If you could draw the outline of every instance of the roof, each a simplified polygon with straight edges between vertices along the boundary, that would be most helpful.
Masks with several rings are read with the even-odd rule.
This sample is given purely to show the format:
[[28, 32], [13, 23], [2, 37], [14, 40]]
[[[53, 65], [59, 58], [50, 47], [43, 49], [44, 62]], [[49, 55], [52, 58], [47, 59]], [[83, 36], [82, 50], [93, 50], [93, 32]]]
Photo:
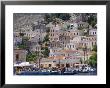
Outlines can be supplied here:
[[16, 48], [13, 50], [24, 50], [26, 49]]
[[48, 57], [48, 59], [65, 59], [65, 56], [50, 56], [52, 57]]
[[67, 53], [71, 53], [80, 52], [77, 50], [61, 50], [59, 52]]
[[97, 29], [91, 29], [88, 31], [97, 31]]

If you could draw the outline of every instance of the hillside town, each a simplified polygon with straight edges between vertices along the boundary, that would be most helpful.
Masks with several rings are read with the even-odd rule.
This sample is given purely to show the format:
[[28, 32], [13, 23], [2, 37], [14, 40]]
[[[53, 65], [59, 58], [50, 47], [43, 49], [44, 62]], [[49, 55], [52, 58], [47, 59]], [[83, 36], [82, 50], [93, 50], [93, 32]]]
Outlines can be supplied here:
[[[40, 72], [39, 74], [40, 74], [44, 75], [48, 73], [48, 75], [51, 74], [55, 75], [57, 73], [61, 75], [61, 74], [65, 75], [74, 74], [80, 72], [84, 73], [96, 71], [97, 67], [97, 14], [95, 13], [14, 13], [13, 16], [13, 32], [13, 52], [14, 74], [20, 74], [25, 75], [29, 73], [24, 73], [26, 72], [30, 72], [29, 74], [34, 74]], [[32, 72], [34, 72], [34, 73], [30, 73]]]

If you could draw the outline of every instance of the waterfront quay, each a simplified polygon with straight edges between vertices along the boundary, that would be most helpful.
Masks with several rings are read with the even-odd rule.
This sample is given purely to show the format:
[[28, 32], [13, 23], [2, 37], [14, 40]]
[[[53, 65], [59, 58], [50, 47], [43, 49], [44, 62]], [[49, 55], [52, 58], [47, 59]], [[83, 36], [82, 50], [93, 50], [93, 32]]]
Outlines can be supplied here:
[[18, 65], [14, 66], [14, 75], [97, 75], [97, 69], [94, 67], [90, 67], [90, 66], [86, 64], [78, 65], [74, 67], [57, 67], [43, 68], [34, 67], [34, 65], [30, 64], [26, 64], [28, 65], [24, 64], [26, 65], [21, 64], [23, 65]]

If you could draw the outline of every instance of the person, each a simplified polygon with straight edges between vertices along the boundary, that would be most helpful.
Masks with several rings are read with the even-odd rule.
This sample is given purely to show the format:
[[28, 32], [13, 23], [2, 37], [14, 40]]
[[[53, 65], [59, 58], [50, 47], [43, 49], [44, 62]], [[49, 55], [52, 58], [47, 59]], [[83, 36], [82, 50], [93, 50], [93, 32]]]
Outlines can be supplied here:
[[62, 76], [65, 71], [65, 68], [64, 66], [61, 70], [61, 74]]

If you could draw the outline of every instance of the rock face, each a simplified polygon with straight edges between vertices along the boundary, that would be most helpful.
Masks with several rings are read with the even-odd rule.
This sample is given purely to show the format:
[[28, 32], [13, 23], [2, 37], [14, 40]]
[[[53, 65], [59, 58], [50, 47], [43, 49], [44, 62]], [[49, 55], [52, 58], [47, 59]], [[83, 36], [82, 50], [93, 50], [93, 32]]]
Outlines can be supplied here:
[[18, 31], [22, 30], [22, 32], [24, 28], [25, 31], [28, 31], [28, 29], [32, 30], [34, 26], [34, 25], [38, 25], [40, 23], [44, 21], [44, 14], [32, 14], [26, 13], [28, 14], [18, 13], [14, 13], [13, 17], [14, 19], [14, 31]]

